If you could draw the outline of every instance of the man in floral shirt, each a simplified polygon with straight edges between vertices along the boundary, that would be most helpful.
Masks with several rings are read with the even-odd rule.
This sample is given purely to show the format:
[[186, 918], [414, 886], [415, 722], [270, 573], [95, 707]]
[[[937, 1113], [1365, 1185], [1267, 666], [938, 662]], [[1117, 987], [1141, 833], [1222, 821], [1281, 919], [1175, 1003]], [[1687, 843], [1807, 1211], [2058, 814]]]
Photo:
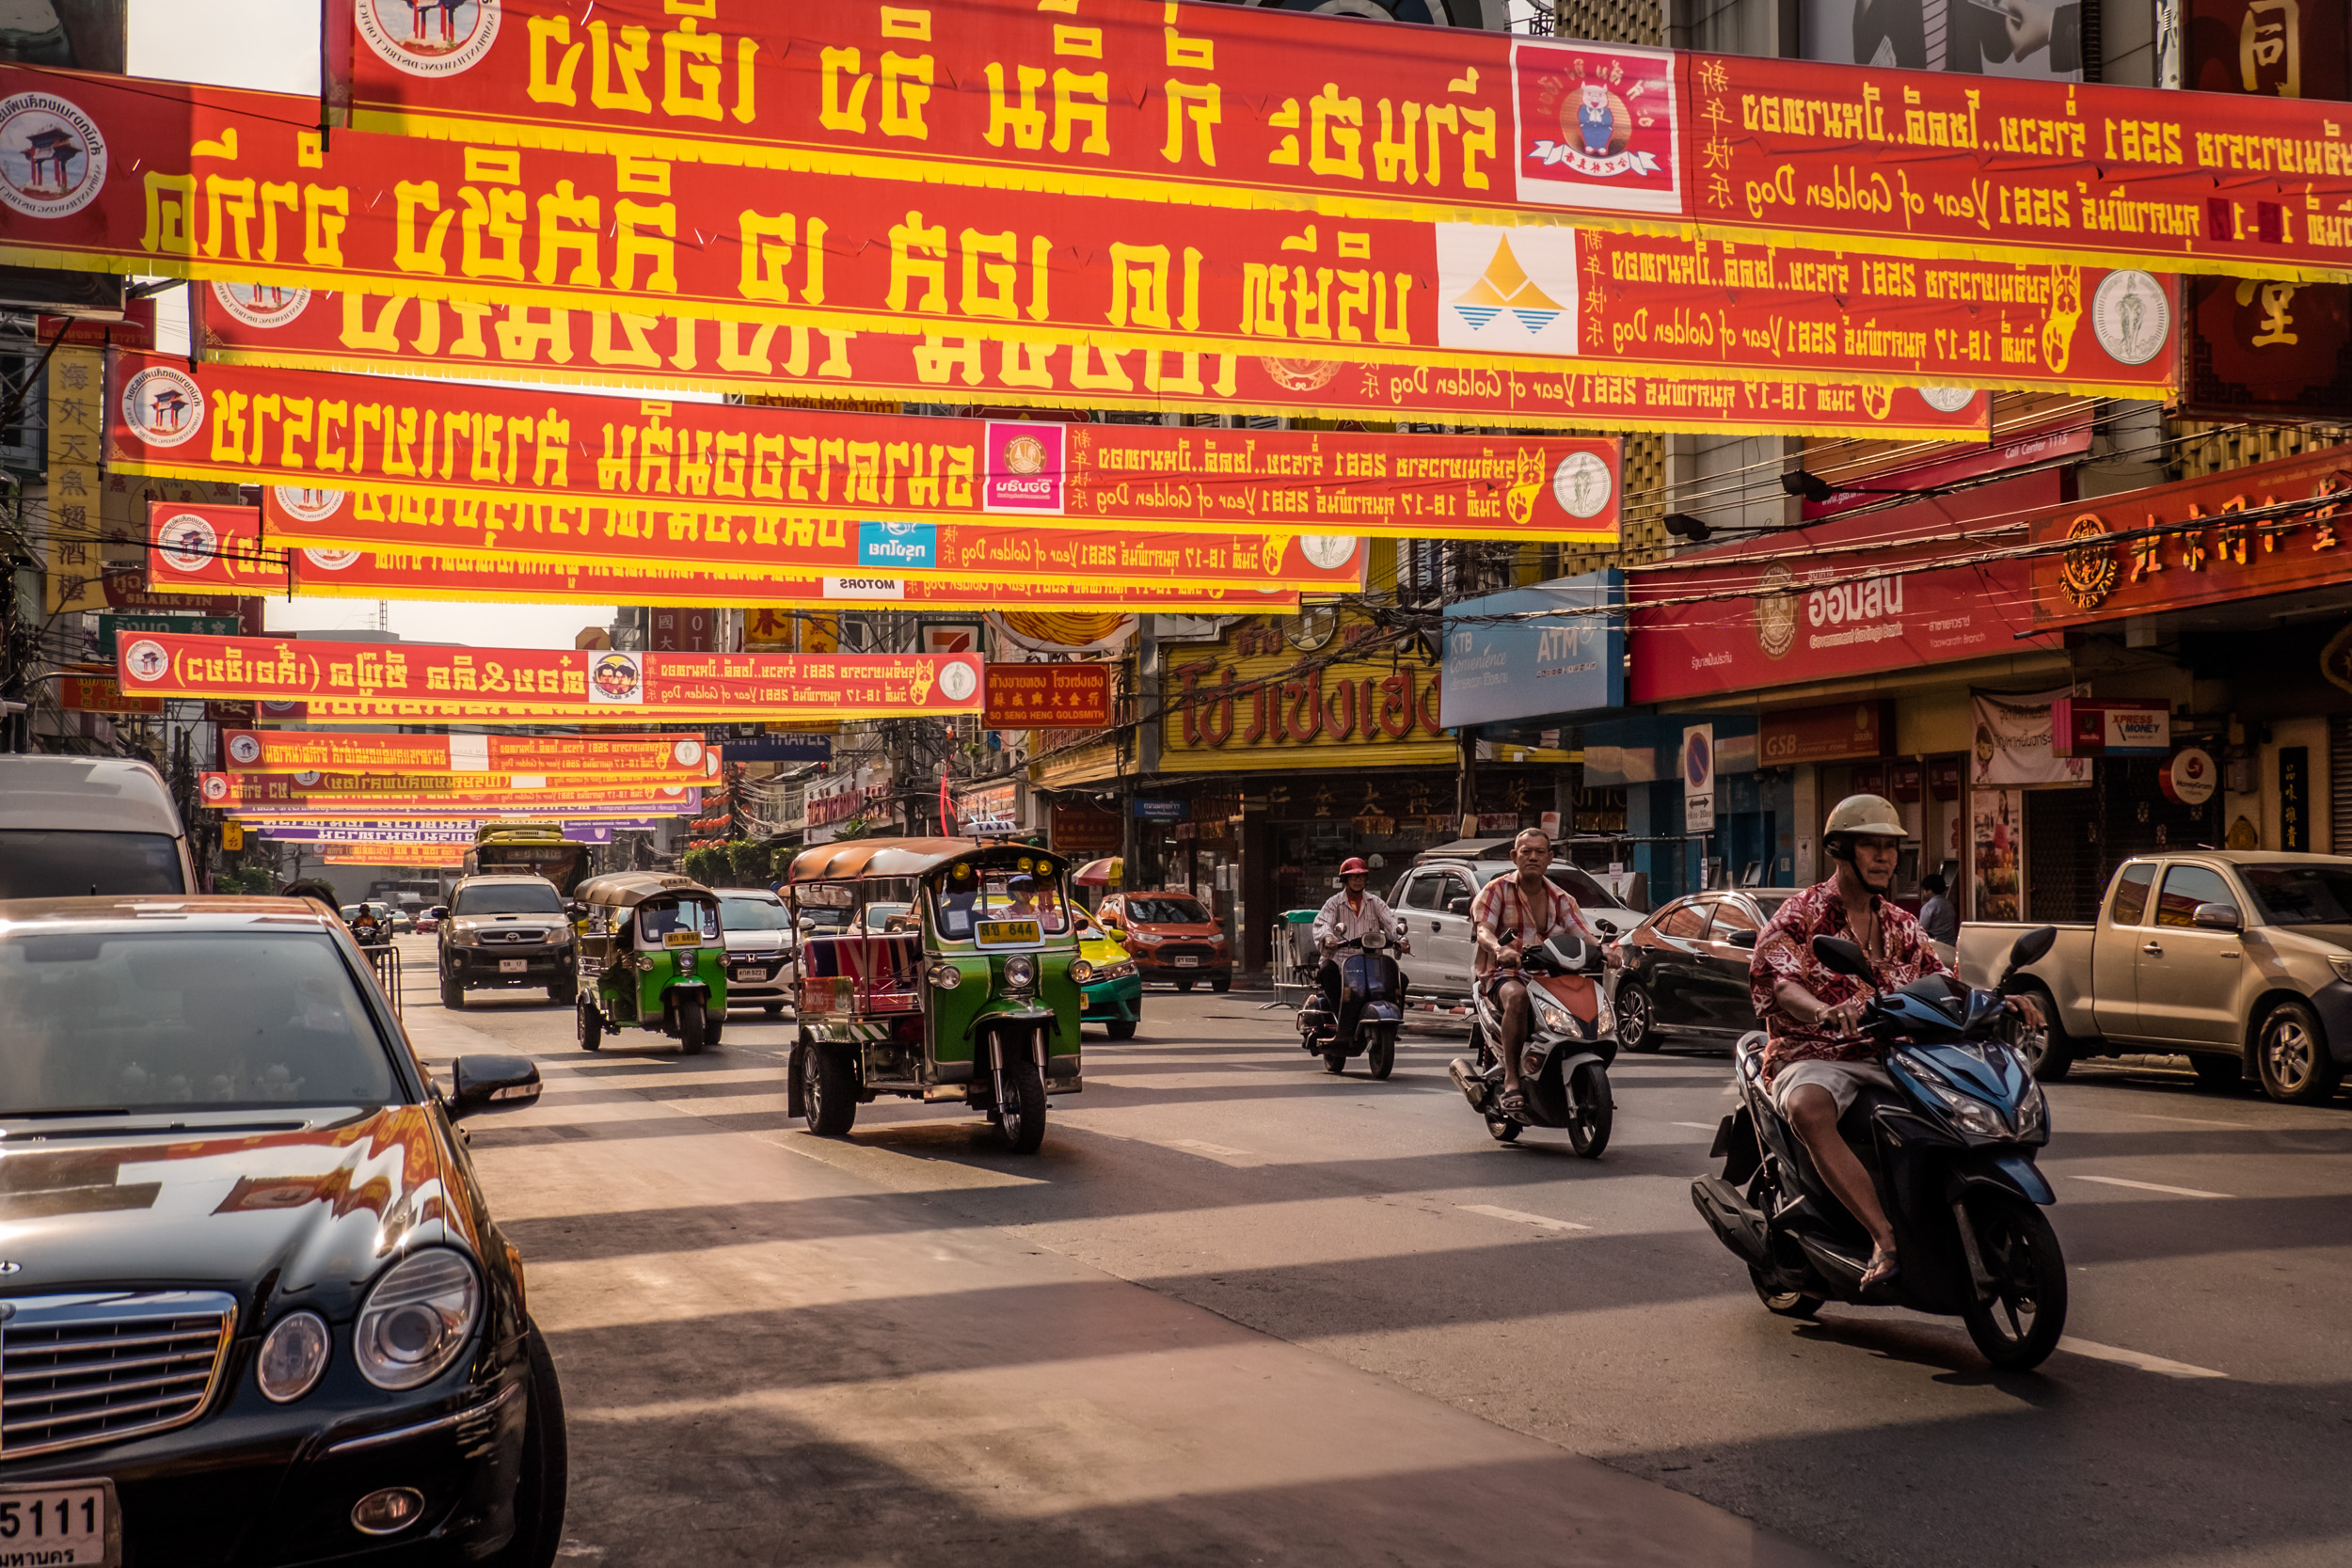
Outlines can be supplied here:
[[[1812, 953], [1813, 939], [1828, 934], [1854, 942], [1871, 958], [1881, 990], [1892, 991], [1925, 974], [1948, 974], [1915, 919], [1887, 900], [1905, 832], [1896, 808], [1881, 797], [1861, 794], [1841, 801], [1828, 817], [1821, 844], [1835, 869], [1831, 878], [1784, 903], [1760, 935], [1751, 963], [1751, 999], [1770, 1036], [1763, 1056], [1764, 1082], [1775, 1106], [1801, 1138], [1826, 1182], [1867, 1231], [1874, 1244], [1864, 1286], [1883, 1281], [1897, 1273], [1896, 1239], [1867, 1169], [1837, 1131], [1838, 1119], [1867, 1086], [1895, 1089], [1880, 1062], [1880, 1047], [1854, 1029], [1872, 995], [1867, 983], [1830, 971]], [[2041, 1020], [2030, 1003], [2010, 1002], [2037, 1028]]]

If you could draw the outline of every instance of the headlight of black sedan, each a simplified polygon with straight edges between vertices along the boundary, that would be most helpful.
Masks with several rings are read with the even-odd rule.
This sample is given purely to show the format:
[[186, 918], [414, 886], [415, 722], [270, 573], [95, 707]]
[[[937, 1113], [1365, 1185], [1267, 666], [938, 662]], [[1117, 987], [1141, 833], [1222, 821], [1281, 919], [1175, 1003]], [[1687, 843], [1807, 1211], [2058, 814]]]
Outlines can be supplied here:
[[417, 1387], [440, 1374], [463, 1353], [481, 1312], [483, 1294], [479, 1275], [471, 1262], [455, 1251], [438, 1247], [421, 1250], [390, 1268], [371, 1291], [355, 1324], [355, 1349], [362, 1373], [376, 1386], [395, 1390]]

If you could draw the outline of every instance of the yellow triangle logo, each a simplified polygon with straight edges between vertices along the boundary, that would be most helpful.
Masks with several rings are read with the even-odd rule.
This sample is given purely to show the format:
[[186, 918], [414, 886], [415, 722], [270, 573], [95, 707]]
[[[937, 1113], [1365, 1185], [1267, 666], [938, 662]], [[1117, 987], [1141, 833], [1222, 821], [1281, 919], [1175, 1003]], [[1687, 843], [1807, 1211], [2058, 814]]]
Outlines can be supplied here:
[[1481, 277], [1453, 302], [1457, 305], [1522, 310], [1558, 310], [1563, 308], [1536, 286], [1517, 259], [1506, 234], [1500, 239], [1496, 249]]

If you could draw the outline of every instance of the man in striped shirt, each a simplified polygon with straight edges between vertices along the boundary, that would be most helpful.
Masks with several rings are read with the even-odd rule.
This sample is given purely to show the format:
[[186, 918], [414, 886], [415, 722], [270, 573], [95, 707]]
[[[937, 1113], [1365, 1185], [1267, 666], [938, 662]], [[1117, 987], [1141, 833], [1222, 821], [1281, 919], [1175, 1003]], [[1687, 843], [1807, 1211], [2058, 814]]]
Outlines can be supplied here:
[[1553, 856], [1549, 836], [1539, 829], [1525, 829], [1515, 838], [1512, 856], [1517, 875], [1490, 880], [1473, 903], [1477, 984], [1482, 994], [1492, 995], [1501, 1022], [1500, 1052], [1504, 1078], [1504, 1092], [1497, 1109], [1510, 1117], [1524, 1109], [1518, 1072], [1520, 1049], [1534, 1030], [1534, 1013], [1520, 963], [1523, 954], [1565, 928], [1575, 928], [1587, 943], [1597, 945], [1599, 941], [1583, 920], [1575, 899], [1547, 877]]

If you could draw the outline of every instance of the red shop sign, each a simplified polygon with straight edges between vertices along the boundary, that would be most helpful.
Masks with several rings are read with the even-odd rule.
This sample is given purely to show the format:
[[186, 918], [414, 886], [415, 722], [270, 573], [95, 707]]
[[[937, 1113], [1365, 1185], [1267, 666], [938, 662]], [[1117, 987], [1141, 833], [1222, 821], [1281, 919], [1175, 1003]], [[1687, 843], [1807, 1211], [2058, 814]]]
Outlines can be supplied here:
[[1111, 721], [1109, 668], [1100, 664], [991, 664], [987, 666], [985, 725], [990, 728], [1021, 729], [1052, 727], [1081, 728], [1105, 726]]

